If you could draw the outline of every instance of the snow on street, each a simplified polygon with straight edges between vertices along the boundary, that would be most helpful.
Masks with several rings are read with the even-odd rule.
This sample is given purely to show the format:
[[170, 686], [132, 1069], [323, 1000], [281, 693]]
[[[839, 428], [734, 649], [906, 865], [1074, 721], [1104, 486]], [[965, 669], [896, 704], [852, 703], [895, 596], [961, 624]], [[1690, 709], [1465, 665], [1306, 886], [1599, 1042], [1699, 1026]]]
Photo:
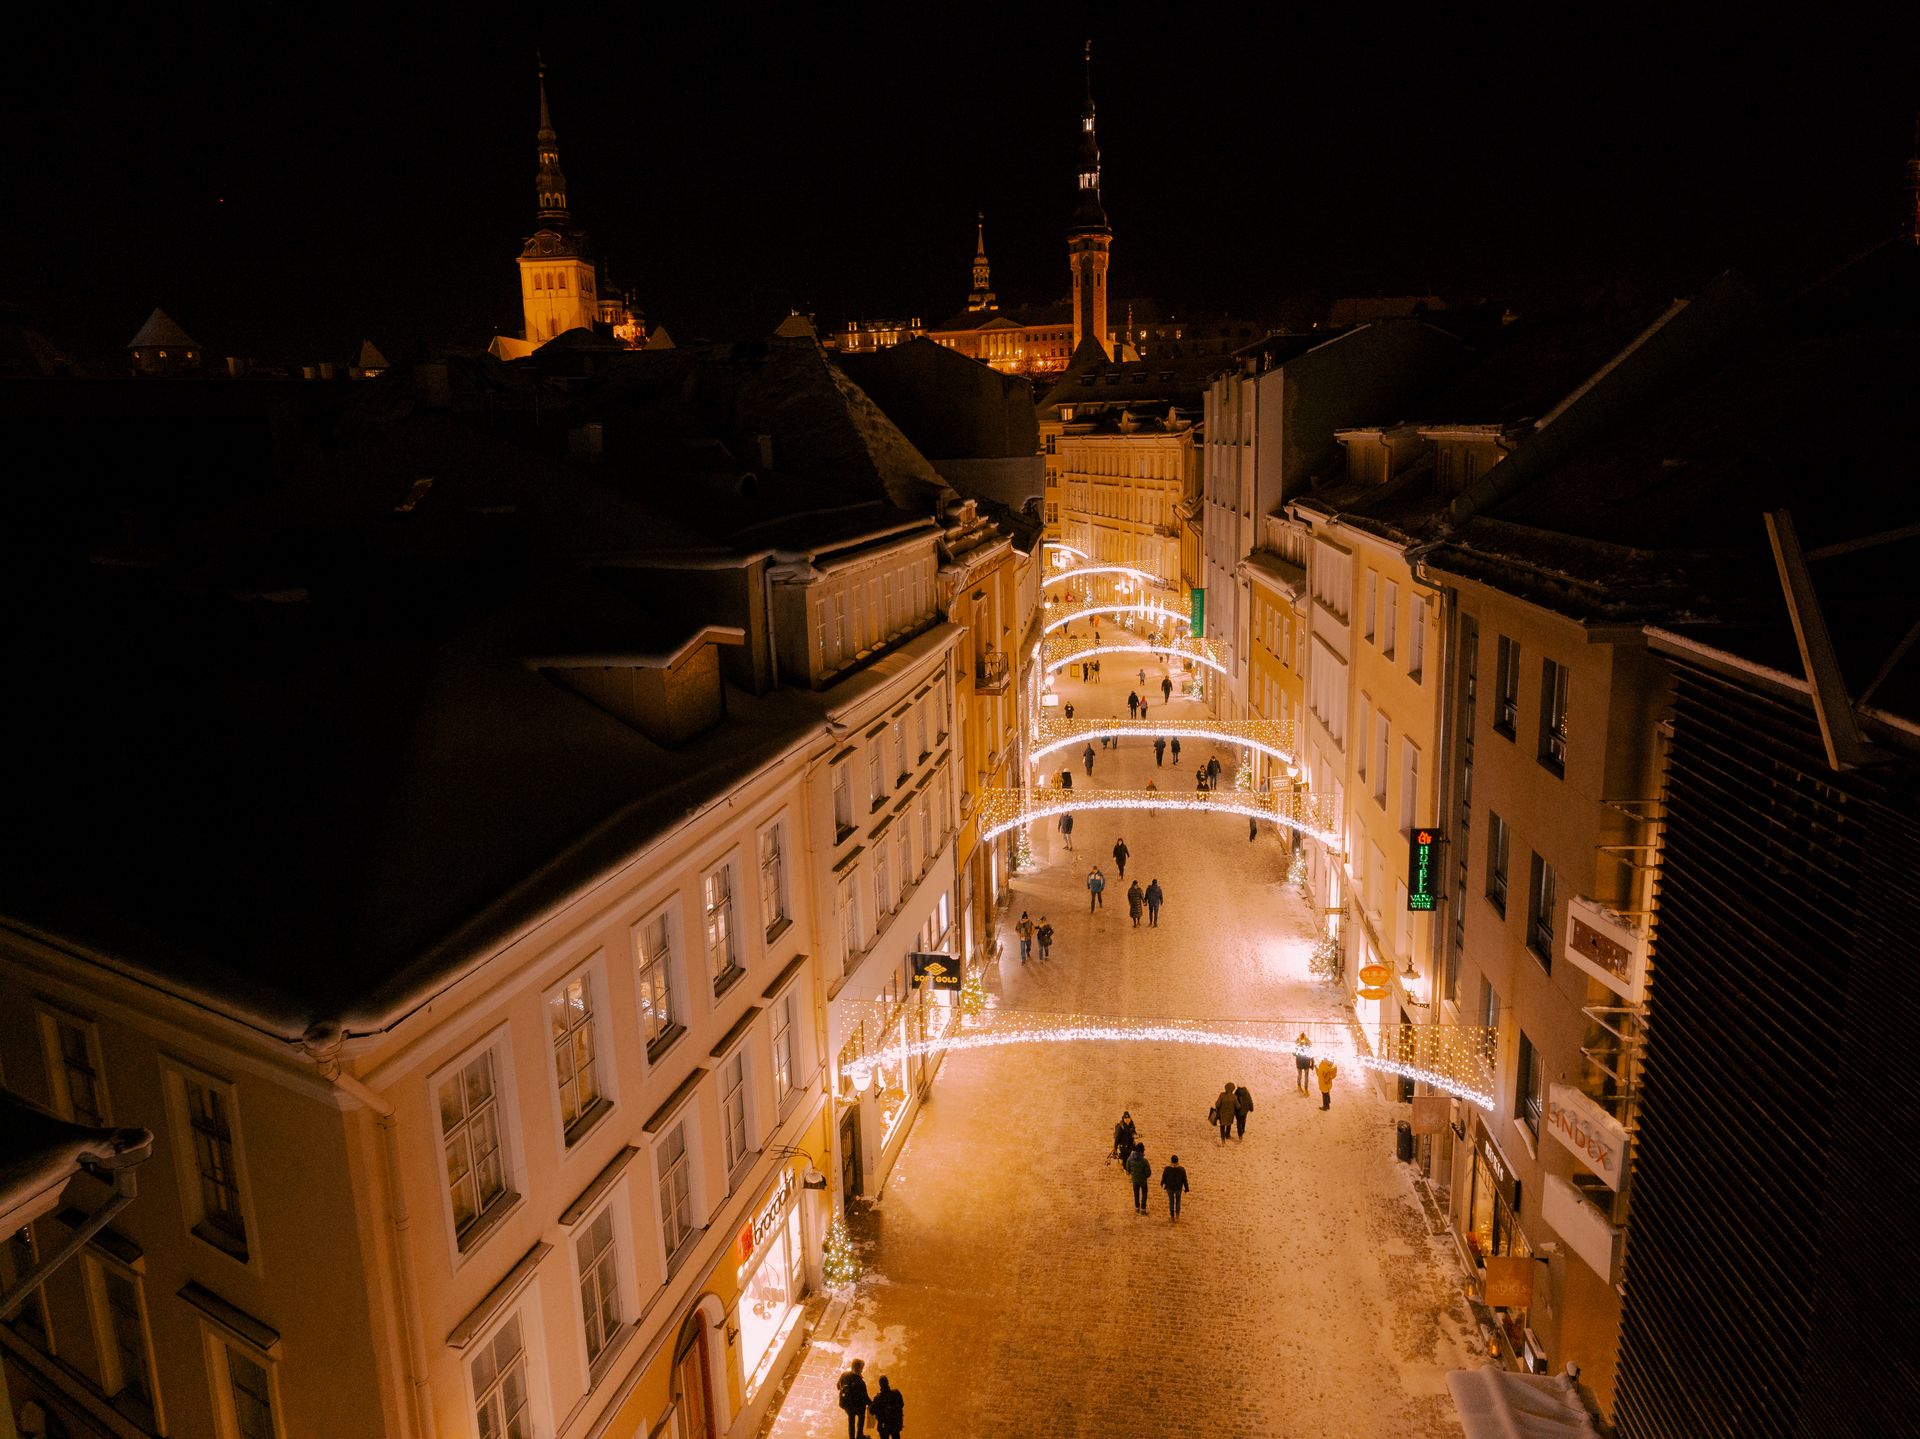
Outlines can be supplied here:
[[[832, 1380], [856, 1356], [904, 1391], [908, 1435], [978, 1439], [1011, 1435], [1453, 1436], [1461, 1432], [1443, 1381], [1447, 1369], [1479, 1363], [1458, 1275], [1393, 1160], [1394, 1111], [1355, 1064], [1343, 1064], [1330, 1111], [1297, 1090], [1292, 1061], [1238, 1050], [1092, 1042], [951, 1053], [877, 1204], [854, 1221], [868, 1271], [838, 1327], [817, 1335], [769, 1432], [776, 1439], [825, 1439], [845, 1433], [845, 1416], [833, 1407]], [[1244, 820], [1203, 815], [1101, 813], [1078, 822], [1071, 854], [1050, 824], [1001, 921], [1001, 960], [987, 971], [994, 1002], [1019, 1009], [1166, 1018], [1335, 1019], [1335, 993], [1308, 978], [1308, 912], [1285, 881], [1285, 844], [1269, 831], [1249, 843]], [[1073, 752], [1074, 784], [1192, 792], [1194, 769], [1214, 751], [1196, 740], [1157, 770], [1150, 744], [1133, 739], [1123, 751], [1096, 748], [1092, 779]], [[1121, 1109], [1131, 1110], [1155, 1169], [1149, 1215], [1135, 1214], [1126, 1178], [1105, 1156]], [[1122, 713], [1137, 670], [1109, 656], [1104, 683], [1058, 685], [1080, 715]], [[1248, 1086], [1256, 1102], [1244, 1140], [1222, 1143], [1204, 1116], [1227, 1078]], [[1057, 929], [1052, 960], [1022, 965], [1011, 924], [1023, 908]], [[1167, 896], [1158, 930], [1129, 923], [1124, 887], [1157, 877]], [[1171, 1224], [1157, 1176], [1176, 1151], [1193, 1183], [1178, 1224]], [[1108, 877], [1104, 908], [1089, 916], [1085, 876], [1095, 862]], [[1109, 851], [1119, 835], [1133, 852], [1122, 881]], [[1160, 669], [1149, 663], [1148, 682], [1158, 712]], [[1175, 699], [1171, 713], [1200, 715], [1199, 704]], [[1224, 788], [1237, 761], [1221, 746]]]

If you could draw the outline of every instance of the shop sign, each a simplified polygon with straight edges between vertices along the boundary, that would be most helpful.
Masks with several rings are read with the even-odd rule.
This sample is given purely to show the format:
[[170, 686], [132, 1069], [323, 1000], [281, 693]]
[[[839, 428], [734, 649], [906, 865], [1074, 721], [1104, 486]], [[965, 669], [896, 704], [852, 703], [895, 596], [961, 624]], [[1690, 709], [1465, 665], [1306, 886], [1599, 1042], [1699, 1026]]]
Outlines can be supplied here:
[[912, 965], [912, 981], [915, 988], [929, 987], [941, 991], [959, 991], [962, 986], [961, 968], [955, 959], [948, 954], [915, 952], [909, 955]]
[[1548, 1175], [1543, 1183], [1541, 1218], [1605, 1283], [1613, 1284], [1619, 1257], [1621, 1230], [1612, 1224], [1605, 1213], [1581, 1193], [1575, 1185], [1561, 1176]]
[[1190, 587], [1191, 602], [1190, 617], [1190, 634], [1197, 639], [1205, 634], [1206, 589], [1202, 587]]
[[1371, 988], [1378, 988], [1386, 986], [1390, 977], [1390, 972], [1384, 965], [1373, 963], [1362, 967], [1358, 972], [1358, 978], [1361, 984]]
[[1625, 1128], [1590, 1097], [1565, 1084], [1555, 1083], [1549, 1086], [1546, 1127], [1556, 1140], [1571, 1150], [1580, 1163], [1617, 1192], [1621, 1187], [1628, 1138]]
[[1517, 1219], [1520, 1209], [1520, 1187], [1519, 1182], [1504, 1154], [1485, 1128], [1483, 1121], [1476, 1115], [1476, 1146], [1485, 1162], [1500, 1195]]
[[1390, 991], [1384, 987], [1368, 986], [1358, 990], [1358, 998], [1367, 1001], [1382, 1001], [1389, 997]]
[[780, 1182], [749, 1225], [743, 1226], [737, 1241], [739, 1250], [738, 1263], [743, 1267], [770, 1234], [776, 1230], [794, 1194], [797, 1182], [795, 1169], [790, 1166], [784, 1171]]
[[1570, 899], [1567, 930], [1562, 951], [1567, 960], [1600, 981], [1631, 1004], [1643, 1003], [1646, 953], [1645, 936], [1628, 919], [1581, 895]]
[[1443, 1133], [1449, 1126], [1451, 1121], [1452, 1099], [1446, 1095], [1424, 1095], [1415, 1097], [1412, 1102], [1411, 1130], [1415, 1135], [1436, 1134]]
[[1435, 827], [1420, 827], [1409, 831], [1409, 864], [1407, 880], [1407, 908], [1411, 911], [1432, 912], [1437, 905], [1438, 846], [1441, 838]]
[[1536, 1261], [1531, 1257], [1509, 1256], [1489, 1256], [1485, 1261], [1483, 1302], [1492, 1308], [1528, 1309], [1532, 1306]]

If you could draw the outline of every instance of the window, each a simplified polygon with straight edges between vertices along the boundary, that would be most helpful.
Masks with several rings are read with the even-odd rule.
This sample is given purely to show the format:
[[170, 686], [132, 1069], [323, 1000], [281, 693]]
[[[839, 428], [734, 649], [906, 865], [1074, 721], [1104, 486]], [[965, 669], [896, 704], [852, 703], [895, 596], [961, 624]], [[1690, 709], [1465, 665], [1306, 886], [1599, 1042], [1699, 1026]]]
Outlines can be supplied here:
[[833, 768], [833, 809], [836, 843], [851, 835], [854, 828], [850, 773], [848, 764], [840, 764]]
[[146, 1316], [139, 1278], [115, 1265], [107, 1264], [89, 1255], [88, 1274], [92, 1289], [101, 1387], [117, 1408], [149, 1427], [154, 1423], [154, 1398]]
[[1377, 625], [1377, 573], [1370, 569], [1365, 573], [1363, 638], [1370, 643], [1375, 641]]
[[659, 1188], [663, 1236], [669, 1261], [681, 1251], [694, 1234], [691, 1216], [690, 1169], [684, 1121], [671, 1129], [662, 1144], [660, 1155]]
[[1378, 806], [1385, 810], [1388, 788], [1388, 770], [1390, 751], [1390, 724], [1388, 718], [1383, 714], [1379, 716], [1374, 749], [1373, 795]]
[[1539, 759], [1542, 765], [1557, 775], [1564, 775], [1566, 757], [1568, 692], [1570, 675], [1569, 668], [1546, 659], [1542, 667], [1542, 691]]
[[1527, 1128], [1536, 1140], [1539, 1138], [1543, 1093], [1540, 1055], [1524, 1031], [1520, 1033], [1517, 1065], [1517, 1089], [1514, 1114]]
[[510, 1190], [503, 1129], [504, 1121], [495, 1048], [489, 1047], [439, 1081], [438, 1096], [451, 1207], [457, 1243], [464, 1252], [488, 1227], [481, 1222], [503, 1212], [519, 1197]]
[[723, 1063], [721, 1074], [721, 1103], [726, 1171], [731, 1177], [750, 1156], [748, 1148], [748, 1137], [745, 1053], [737, 1050], [732, 1058]]
[[232, 1086], [166, 1062], [163, 1074], [175, 1112], [176, 1129], [185, 1141], [178, 1149], [189, 1229], [197, 1237], [244, 1263], [248, 1258], [248, 1233], [243, 1204], [243, 1188], [235, 1127], [235, 1102]]
[[869, 793], [871, 810], [877, 810], [884, 804], [887, 793], [884, 780], [883, 740], [876, 736], [869, 746]]
[[520, 1314], [516, 1312], [483, 1344], [469, 1365], [474, 1398], [476, 1433], [484, 1439], [531, 1439], [534, 1433], [530, 1402], [531, 1387], [528, 1377], [528, 1361]]
[[914, 709], [919, 760], [924, 761], [930, 753], [928, 711], [931, 701], [928, 697], [922, 697], [915, 705]]
[[1466, 733], [1470, 738], [1477, 688], [1477, 625], [1470, 619], [1463, 619], [1461, 625], [1461, 663], [1463, 708], [1467, 724]]
[[664, 910], [636, 927], [634, 932], [636, 953], [638, 999], [642, 1040], [650, 1060], [656, 1059], [680, 1032], [680, 1021], [677, 1013], [673, 975], [670, 914]]
[[864, 945], [864, 934], [862, 929], [856, 880], [854, 876], [850, 876], [841, 884], [839, 905], [844, 956], [849, 963], [861, 952]]
[[1493, 722], [1493, 728], [1511, 740], [1515, 737], [1517, 711], [1520, 650], [1518, 643], [1503, 635], [1498, 640], [1495, 712]]
[[930, 863], [934, 852], [934, 830], [932, 809], [927, 796], [923, 793], [918, 802], [918, 806], [921, 834], [923, 860]]
[[787, 927], [789, 921], [784, 852], [784, 824], [777, 823], [762, 832], [759, 838], [760, 890], [763, 925], [768, 941], [772, 940]]
[[875, 903], [877, 920], [890, 913], [893, 907], [893, 894], [886, 842], [882, 840], [875, 845], [873, 867]]
[[623, 1326], [618, 1257], [612, 1207], [605, 1206], [574, 1243], [585, 1345], [590, 1368], [599, 1362]]
[[1551, 973], [1554, 931], [1554, 914], [1556, 902], [1556, 876], [1551, 866], [1535, 852], [1532, 856], [1529, 895], [1528, 945], [1543, 967]]
[[906, 715], [902, 715], [894, 719], [891, 726], [896, 768], [896, 787], [906, 782], [909, 776], [910, 760], [906, 732]]
[[1403, 833], [1410, 833], [1416, 825], [1415, 815], [1419, 775], [1419, 751], [1412, 741], [1403, 736], [1400, 786], [1399, 827]]
[[259, 1351], [208, 1331], [207, 1344], [217, 1429], [222, 1439], [279, 1439], [280, 1431], [272, 1361]]
[[[8, 1321], [16, 1333], [28, 1339], [38, 1348], [50, 1352], [53, 1346], [44, 1286], [40, 1286], [18, 1307]], [[4, 1286], [10, 1289], [39, 1263], [38, 1248], [33, 1237], [31, 1226], [25, 1226], [6, 1236]]]
[[789, 1098], [796, 1092], [798, 1074], [795, 1021], [797, 1004], [796, 995], [790, 991], [774, 1003], [772, 1015], [772, 1064], [776, 1109], [783, 1111]]
[[97, 1028], [92, 1022], [56, 1011], [42, 1011], [41, 1019], [47, 1055], [51, 1090], [55, 1109], [73, 1123], [94, 1127], [106, 1127], [110, 1120]]
[[704, 882], [705, 929], [709, 971], [717, 994], [736, 978], [740, 970], [734, 931], [731, 864], [723, 864], [708, 874]]
[[1502, 915], [1506, 913], [1507, 891], [1507, 873], [1510, 839], [1510, 826], [1490, 809], [1488, 831], [1487, 884], [1486, 895]]
[[1383, 657], [1392, 660], [1396, 651], [1398, 585], [1395, 581], [1384, 581], [1381, 620], [1380, 646]]
[[1410, 597], [1409, 610], [1409, 641], [1407, 661], [1407, 673], [1417, 684], [1423, 680], [1424, 654], [1429, 601], [1425, 595], [1414, 594]]
[[1372, 724], [1371, 698], [1362, 692], [1356, 736], [1355, 760], [1359, 778], [1366, 779], [1370, 750], [1370, 739]]
[[1482, 975], [1480, 982], [1479, 1025], [1484, 1028], [1491, 1029], [1498, 1027], [1499, 997], [1486, 977]]
[[912, 863], [912, 849], [909, 825], [903, 821], [896, 829], [896, 848], [899, 872], [903, 898], [913, 881], [915, 873]]
[[548, 997], [550, 1032], [563, 1131], [567, 1145], [576, 1142], [609, 1107], [601, 1077], [595, 1030], [596, 1016], [591, 973], [581, 972]]

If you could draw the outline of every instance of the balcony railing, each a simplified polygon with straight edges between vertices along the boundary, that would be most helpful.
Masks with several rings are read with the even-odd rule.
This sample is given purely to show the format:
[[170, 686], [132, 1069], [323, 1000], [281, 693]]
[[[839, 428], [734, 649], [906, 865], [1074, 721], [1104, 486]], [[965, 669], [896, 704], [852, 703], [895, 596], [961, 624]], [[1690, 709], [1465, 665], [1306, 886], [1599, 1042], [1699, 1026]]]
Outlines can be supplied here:
[[1010, 669], [1009, 656], [1002, 652], [990, 651], [979, 656], [976, 662], [976, 692], [1000, 694], [1006, 690], [1010, 682]]

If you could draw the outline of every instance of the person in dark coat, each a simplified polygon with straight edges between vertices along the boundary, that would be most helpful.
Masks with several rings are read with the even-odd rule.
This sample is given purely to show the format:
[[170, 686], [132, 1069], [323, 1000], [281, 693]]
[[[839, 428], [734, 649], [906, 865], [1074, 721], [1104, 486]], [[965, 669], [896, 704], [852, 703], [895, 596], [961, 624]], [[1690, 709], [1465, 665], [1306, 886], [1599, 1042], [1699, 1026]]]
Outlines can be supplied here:
[[1257, 836], [1257, 822], [1251, 815], [1249, 818], [1249, 842], [1253, 842]]
[[1070, 812], [1060, 815], [1059, 829], [1063, 837], [1065, 847], [1070, 853], [1073, 849], [1072, 836], [1074, 825], [1074, 817]]
[[1086, 773], [1090, 778], [1093, 771], [1095, 752], [1093, 745], [1089, 742], [1085, 747], [1083, 753], [1083, 760]]
[[1130, 853], [1122, 838], [1117, 837], [1112, 852], [1117, 868], [1119, 877], [1124, 878], [1125, 865]]
[[1074, 716], [1074, 706], [1070, 703], [1064, 704], [1064, 717], [1071, 722]]
[[1163, 695], [1163, 702], [1170, 701], [1170, 697], [1172, 685], [1170, 677], [1163, 677], [1160, 688], [1161, 687]]
[[1039, 950], [1039, 957], [1043, 962], [1049, 959], [1051, 946], [1054, 935], [1054, 930], [1047, 918], [1043, 913], [1036, 931], [1036, 938]]
[[1156, 877], [1150, 880], [1143, 897], [1146, 904], [1149, 918], [1149, 927], [1157, 927], [1159, 910], [1163, 901], [1163, 894]]
[[1137, 713], [1139, 702], [1138, 692], [1130, 691], [1127, 700], [1130, 718], [1135, 717]]
[[1113, 1133], [1113, 1144], [1110, 1150], [1110, 1157], [1118, 1157], [1124, 1162], [1131, 1154], [1136, 1135], [1136, 1128], [1129, 1111], [1123, 1111], [1121, 1118], [1115, 1125]]
[[1031, 957], [1034, 927], [1027, 911], [1023, 910], [1015, 927], [1020, 944], [1020, 955], [1022, 964], [1028, 963]]
[[1167, 745], [1165, 737], [1156, 737], [1154, 744], [1154, 748], [1156, 759], [1156, 766], [1162, 766]]
[[1253, 1110], [1253, 1101], [1249, 1090], [1243, 1085], [1236, 1085], [1234, 1091], [1234, 1104], [1233, 1109], [1236, 1128], [1236, 1137], [1243, 1139], [1247, 1117]]
[[1071, 790], [1073, 786], [1072, 778], [1070, 769], [1064, 769], [1061, 773], [1061, 786], [1063, 790]]
[[1176, 1223], [1179, 1216], [1183, 1194], [1189, 1190], [1190, 1186], [1185, 1168], [1180, 1165], [1177, 1154], [1173, 1154], [1167, 1167], [1163, 1170], [1160, 1183], [1167, 1192], [1170, 1209], [1170, 1219]]
[[1136, 1141], [1126, 1163], [1127, 1172], [1131, 1181], [1136, 1212], [1144, 1214], [1148, 1212], [1148, 1197], [1152, 1171], [1151, 1164], [1146, 1155], [1143, 1143]]
[[1181, 748], [1179, 737], [1174, 737], [1170, 742], [1169, 752], [1172, 760], [1177, 766], [1180, 762]]
[[856, 1358], [849, 1369], [840, 1376], [837, 1387], [839, 1405], [847, 1415], [849, 1439], [863, 1439], [866, 1415], [870, 1405], [869, 1395], [863, 1375], [864, 1361]]
[[878, 1390], [871, 1399], [871, 1409], [879, 1439], [900, 1439], [903, 1430], [904, 1402], [901, 1392], [891, 1386], [888, 1377], [883, 1375], [878, 1380]]
[[1217, 754], [1209, 758], [1206, 766], [1206, 770], [1209, 789], [1217, 788], [1218, 779], [1221, 773], [1221, 766]]
[[1228, 1082], [1214, 1102], [1212, 1113], [1215, 1122], [1219, 1128], [1220, 1138], [1223, 1143], [1232, 1136], [1236, 1108], [1236, 1090], [1232, 1083]]
[[1130, 886], [1126, 895], [1129, 912], [1133, 927], [1139, 927], [1144, 903], [1143, 891], [1136, 877]]

